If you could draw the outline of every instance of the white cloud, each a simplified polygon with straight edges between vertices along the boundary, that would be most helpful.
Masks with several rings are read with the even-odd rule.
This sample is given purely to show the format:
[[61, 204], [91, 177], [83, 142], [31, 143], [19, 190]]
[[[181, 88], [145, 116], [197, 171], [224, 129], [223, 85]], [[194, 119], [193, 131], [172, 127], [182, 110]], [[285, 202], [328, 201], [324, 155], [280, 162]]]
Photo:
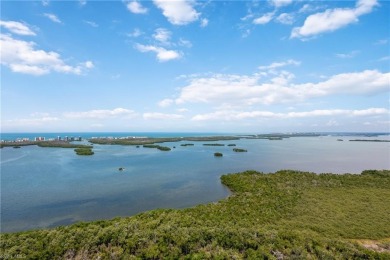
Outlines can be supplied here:
[[270, 3], [274, 6], [278, 8], [279, 7], [290, 5], [293, 1], [291, 0], [270, 0]]
[[174, 101], [175, 100], [169, 99], [165, 99], [161, 101], [157, 104], [161, 107], [167, 107], [171, 105]]
[[182, 55], [180, 52], [173, 50], [168, 50], [164, 48], [155, 46], [149, 45], [136, 44], [135, 47], [138, 51], [143, 52], [153, 52], [157, 54], [156, 58], [157, 58], [158, 61], [163, 62], [169, 61], [172, 60], [179, 59], [183, 56]]
[[185, 117], [182, 115], [177, 114], [173, 114], [155, 113], [144, 113], [143, 116], [144, 119], [149, 120], [155, 119], [160, 120], [175, 120], [182, 119]]
[[164, 44], [168, 44], [172, 34], [169, 30], [162, 28], [158, 28], [157, 30], [156, 28], [154, 35], [153, 33], [153, 38], [158, 41]]
[[130, 12], [137, 14], [144, 14], [148, 12], [148, 9], [143, 7], [138, 1], [132, 1], [128, 3], [127, 2], [127, 7]]
[[305, 38], [314, 36], [322, 33], [334, 31], [350, 24], [358, 22], [358, 17], [364, 14], [370, 13], [377, 4], [377, 0], [358, 0], [354, 8], [342, 8], [328, 9], [323, 12], [319, 13], [313, 14], [307, 17], [302, 27], [294, 27], [291, 33], [290, 38]]
[[79, 0], [79, 5], [81, 6], [85, 6], [87, 4], [87, 0]]
[[293, 14], [283, 13], [281, 14], [275, 19], [279, 22], [283, 24], [285, 24], [289, 25], [293, 23], [294, 21], [294, 16]]
[[192, 47], [192, 43], [190, 41], [182, 39], [180, 39], [178, 43], [180, 46], [184, 46], [185, 47], [190, 48]]
[[0, 35], [1, 51], [1, 64], [10, 68], [14, 72], [36, 75], [41, 75], [46, 74], [52, 71], [63, 73], [82, 74], [85, 70], [93, 67], [93, 63], [89, 61], [80, 64], [76, 66], [67, 65], [61, 58], [59, 54], [55, 52], [47, 52], [43, 50], [39, 50], [35, 49], [35, 43], [14, 39], [10, 36], [6, 35]]
[[62, 23], [62, 22], [55, 14], [49, 13], [44, 13], [43, 15], [48, 18], [52, 21], [56, 23]]
[[266, 24], [270, 22], [273, 18], [274, 14], [274, 12], [270, 12], [268, 13], [267, 13], [253, 20], [253, 24]]
[[89, 25], [96, 28], [97, 26], [98, 28], [98, 24], [92, 21], [89, 21], [85, 20], [84, 22]]
[[[196, 77], [189, 79], [188, 85], [180, 89], [180, 93], [175, 101], [177, 104], [190, 103], [209, 103], [214, 105], [223, 104], [250, 106], [256, 104], [261, 104], [265, 105], [297, 102], [313, 98], [337, 94], [364, 95], [388, 91], [390, 79], [390, 73], [384, 73], [374, 70], [367, 70], [361, 72], [345, 73], [334, 75], [322, 81], [315, 83], [306, 83], [296, 84], [292, 82], [294, 75], [286, 71], [275, 71], [271, 74], [266, 73], [262, 74], [256, 73], [252, 75], [240, 75], [216, 74], [205, 77]], [[266, 67], [277, 67], [282, 65], [275, 63]], [[263, 76], [265, 79], [261, 80]]]
[[347, 53], [340, 53], [336, 54], [336, 57], [345, 59], [348, 58], [352, 58], [356, 56], [359, 52], [360, 51], [355, 50]]
[[[294, 119], [299, 118], [322, 117], [338, 116], [357, 117], [365, 117], [383, 115], [390, 115], [390, 110], [383, 108], [367, 108], [369, 109], [357, 110], [334, 109], [324, 110], [315, 110], [309, 111], [299, 112], [277, 113], [269, 111], [251, 111], [247, 112], [237, 111], [228, 110], [216, 111], [212, 113], [195, 115], [192, 119], [194, 121], [219, 120], [223, 120], [228, 121], [233, 120], [256, 119], [262, 119], [266, 118], [271, 119]], [[329, 121], [335, 122], [334, 119]]]
[[119, 117], [132, 118], [136, 116], [137, 114], [132, 110], [130, 110], [122, 108], [116, 108], [112, 110], [93, 110], [82, 112], [68, 112], [64, 113], [64, 117], [66, 118], [83, 119], [98, 119], [115, 118]]
[[50, 1], [48, 0], [42, 0], [41, 2], [43, 6], [48, 6], [50, 3]]
[[204, 18], [201, 20], [201, 25], [200, 26], [204, 28], [205, 27], [208, 25], [209, 21], [208, 19]]
[[189, 111], [187, 108], [180, 108], [176, 110], [178, 111], [177, 112], [181, 113], [185, 113]]
[[305, 4], [299, 9], [298, 13], [302, 13], [313, 12], [315, 11], [323, 8], [324, 7], [320, 5], [319, 6], [317, 2], [316, 5]]
[[275, 62], [269, 65], [265, 66], [258, 66], [259, 70], [272, 70], [283, 67], [290, 65], [294, 65], [296, 66], [302, 64], [300, 63], [302, 62], [298, 61], [292, 59], [290, 59], [284, 62]]
[[154, 4], [163, 11], [163, 15], [167, 18], [170, 23], [177, 25], [185, 25], [195, 21], [199, 18], [200, 14], [194, 9], [195, 1], [191, 0], [178, 0], [174, 1], [160, 0], [153, 0]]
[[22, 23], [13, 21], [4, 21], [0, 20], [0, 26], [1, 26], [5, 28], [11, 32], [15, 34], [24, 35], [29, 36], [27, 35], [35, 36], [36, 34], [26, 25]]
[[127, 36], [136, 38], [142, 35], [143, 33], [139, 28], [135, 28], [133, 31], [133, 32], [127, 34]]

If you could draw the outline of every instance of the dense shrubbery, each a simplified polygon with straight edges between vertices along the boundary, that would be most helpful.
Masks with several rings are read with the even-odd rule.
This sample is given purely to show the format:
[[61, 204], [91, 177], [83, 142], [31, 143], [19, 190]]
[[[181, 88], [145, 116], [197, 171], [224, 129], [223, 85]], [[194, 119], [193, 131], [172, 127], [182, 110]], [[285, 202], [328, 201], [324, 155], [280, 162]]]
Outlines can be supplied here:
[[[360, 175], [350, 175], [317, 174], [292, 171], [280, 171], [274, 174], [265, 174], [251, 171], [238, 174], [225, 175], [221, 177], [223, 183], [234, 192], [230, 197], [219, 202], [181, 210], [154, 210], [131, 217], [77, 224], [59, 228], [2, 235], [0, 242], [2, 255], [12, 257], [20, 256], [31, 259], [177, 259], [326, 259], [389, 259], [390, 237], [390, 195], [390, 171], [367, 171]], [[363, 238], [378, 246], [378, 252], [364, 248], [360, 242]]]
[[216, 157], [222, 157], [223, 155], [223, 154], [219, 152], [215, 152], [214, 155]]
[[247, 152], [247, 150], [245, 149], [238, 148], [234, 148], [233, 151], [236, 152]]
[[190, 143], [184, 143], [186, 144], [181, 144], [181, 146], [194, 146], [194, 144]]
[[162, 151], [170, 151], [171, 149], [171, 148], [163, 146], [151, 144], [147, 144], [142, 146], [145, 148], [154, 148], [158, 149]]
[[224, 144], [216, 143], [207, 143], [202, 145], [206, 146], [224, 146]]
[[75, 151], [77, 155], [93, 155], [94, 153], [91, 148], [77, 148], [73, 150]]

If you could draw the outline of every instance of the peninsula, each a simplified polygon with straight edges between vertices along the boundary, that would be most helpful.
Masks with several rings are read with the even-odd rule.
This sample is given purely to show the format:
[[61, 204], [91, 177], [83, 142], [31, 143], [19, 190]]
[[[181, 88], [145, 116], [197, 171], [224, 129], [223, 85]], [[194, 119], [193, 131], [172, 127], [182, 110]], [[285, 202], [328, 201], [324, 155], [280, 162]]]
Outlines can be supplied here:
[[390, 198], [390, 170], [378, 170], [365, 171], [360, 174], [321, 174], [284, 170], [272, 174], [250, 171], [222, 176], [220, 181], [234, 192], [230, 197], [218, 202], [181, 210], [165, 209], [154, 210], [131, 217], [116, 218], [111, 220], [80, 223], [52, 229], [2, 234], [0, 242], [1, 253], [4, 258], [55, 259], [200, 259], [382, 259], [390, 259], [390, 202], [386, 198]]

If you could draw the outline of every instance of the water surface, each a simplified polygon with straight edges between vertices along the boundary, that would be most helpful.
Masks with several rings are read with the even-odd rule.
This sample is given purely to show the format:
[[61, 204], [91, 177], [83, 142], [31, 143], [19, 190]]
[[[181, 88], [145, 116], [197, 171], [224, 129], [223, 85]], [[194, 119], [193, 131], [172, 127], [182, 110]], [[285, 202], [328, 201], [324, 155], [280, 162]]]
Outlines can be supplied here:
[[[282, 169], [293, 169], [320, 173], [324, 172], [343, 173], [359, 173], [365, 169], [390, 169], [390, 143], [358, 142], [348, 142], [355, 137], [343, 137], [345, 141], [339, 143], [336, 136], [322, 136], [318, 137], [300, 137], [274, 141], [245, 139], [219, 142], [227, 145], [234, 143], [236, 147], [217, 147], [203, 146], [204, 142], [193, 142], [194, 146], [181, 147], [180, 142], [162, 144], [173, 148], [168, 153], [155, 149], [132, 146], [104, 145], [94, 145], [94, 156], [77, 156], [72, 149], [56, 148], [43, 148], [32, 146], [16, 149], [8, 147], [1, 149], [1, 232], [8, 232], [65, 225], [78, 221], [108, 219], [119, 216], [129, 216], [147, 210], [159, 208], [183, 208], [219, 200], [229, 195], [229, 190], [220, 183], [221, 174], [238, 172], [251, 169], [266, 172], [272, 172]], [[234, 153], [232, 148], [243, 148], [249, 151], [245, 153]], [[223, 152], [223, 158], [213, 157], [213, 152]], [[126, 169], [122, 172], [117, 170], [120, 166]], [[379, 139], [390, 139], [386, 136]]]

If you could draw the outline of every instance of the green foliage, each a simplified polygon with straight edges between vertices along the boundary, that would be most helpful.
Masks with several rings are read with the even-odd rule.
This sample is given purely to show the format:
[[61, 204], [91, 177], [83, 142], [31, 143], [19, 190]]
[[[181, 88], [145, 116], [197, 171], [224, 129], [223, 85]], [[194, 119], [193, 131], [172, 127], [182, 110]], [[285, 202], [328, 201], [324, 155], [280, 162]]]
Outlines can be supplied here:
[[91, 148], [77, 148], [73, 150], [75, 151], [77, 155], [93, 155], [94, 153]]
[[147, 144], [142, 146], [145, 148], [154, 148], [158, 149], [162, 151], [170, 151], [171, 149], [171, 148], [163, 146], [151, 144]]
[[223, 155], [223, 154], [219, 152], [215, 152], [214, 155], [216, 157], [222, 157]]
[[234, 148], [233, 151], [236, 152], [247, 152], [247, 150], [245, 149], [238, 148]]
[[202, 145], [206, 146], [224, 146], [224, 144], [214, 143], [207, 143]]
[[236, 146], [236, 144], [227, 144], [229, 145], [226, 145], [231, 147], [232, 146]]
[[[8, 234], [1, 234], [0, 245], [2, 255], [11, 258], [22, 256], [29, 259], [263, 259], [390, 259], [390, 200], [390, 177], [387, 171], [366, 171], [361, 175], [351, 175], [318, 174], [285, 170], [270, 174], [249, 171], [238, 174], [223, 175], [221, 179], [223, 184], [229, 187], [233, 194], [220, 202], [179, 210], [154, 210], [131, 217], [77, 224], [45, 230], [38, 230]], [[364, 247], [367, 241], [381, 249], [376, 251]]]
[[181, 144], [181, 146], [194, 146], [194, 144], [192, 143], [184, 143], [186, 144]]
[[390, 170], [365, 170], [360, 174], [364, 175], [368, 175], [378, 177], [390, 177]]

